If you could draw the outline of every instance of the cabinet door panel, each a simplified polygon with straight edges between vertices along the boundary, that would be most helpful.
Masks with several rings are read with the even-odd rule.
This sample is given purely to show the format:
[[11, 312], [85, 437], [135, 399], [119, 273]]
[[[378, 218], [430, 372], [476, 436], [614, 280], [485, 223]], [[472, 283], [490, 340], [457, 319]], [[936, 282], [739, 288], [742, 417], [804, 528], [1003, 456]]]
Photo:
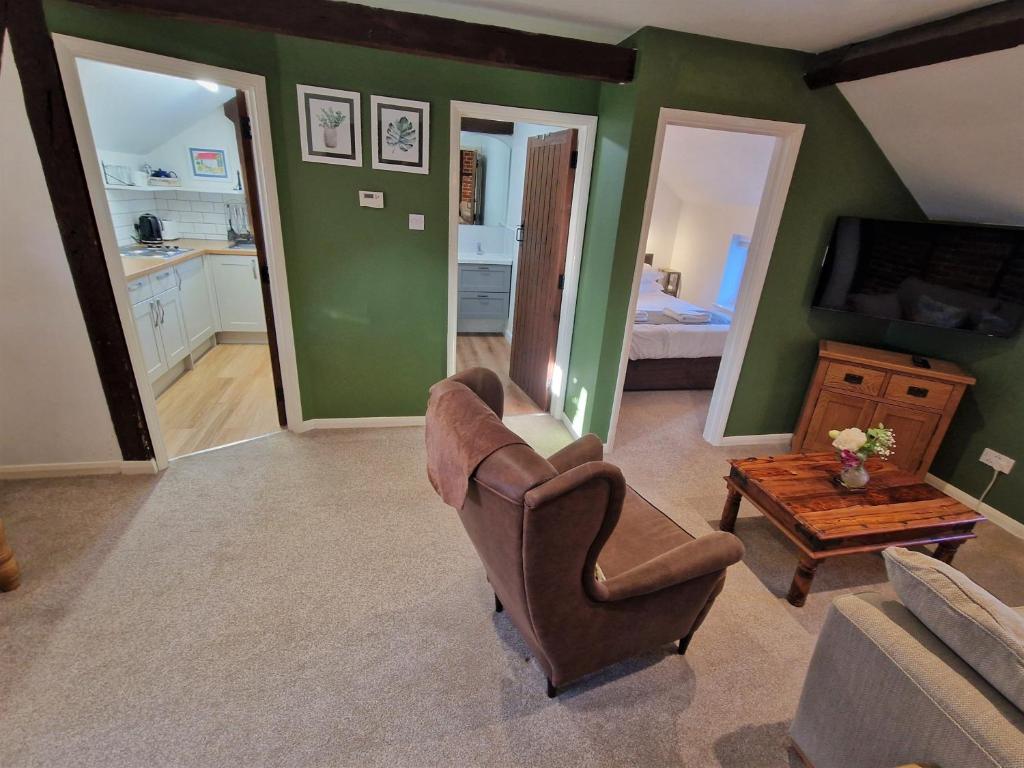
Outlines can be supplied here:
[[185, 262], [175, 267], [179, 281], [184, 322], [189, 344], [189, 351], [193, 350], [215, 332], [215, 321], [203, 257], [198, 257]]
[[151, 300], [139, 303], [133, 306], [133, 314], [140, 343], [147, 375], [151, 381], [166, 372], [168, 368], [160, 340], [157, 324], [159, 314], [155, 307], [155, 301]]
[[895, 451], [890, 460], [902, 469], [917, 474], [924, 456], [927, 451], [940, 419], [940, 414], [921, 411], [896, 405], [879, 404], [871, 420], [873, 426], [881, 423], [894, 430], [896, 443]]
[[244, 256], [224, 256], [214, 255], [210, 257], [214, 284], [220, 316], [220, 326], [222, 331], [233, 331], [262, 332], [267, 331], [263, 306], [261, 286], [259, 282], [256, 257]]
[[184, 324], [180, 293], [176, 287], [158, 294], [155, 298], [160, 312], [159, 323], [160, 338], [163, 346], [167, 367], [172, 366], [188, 354], [188, 339]]
[[812, 415], [804, 442], [799, 450], [806, 452], [825, 451], [833, 450], [828, 434], [829, 430], [856, 427], [865, 429], [869, 426], [876, 403], [848, 394], [822, 391]]

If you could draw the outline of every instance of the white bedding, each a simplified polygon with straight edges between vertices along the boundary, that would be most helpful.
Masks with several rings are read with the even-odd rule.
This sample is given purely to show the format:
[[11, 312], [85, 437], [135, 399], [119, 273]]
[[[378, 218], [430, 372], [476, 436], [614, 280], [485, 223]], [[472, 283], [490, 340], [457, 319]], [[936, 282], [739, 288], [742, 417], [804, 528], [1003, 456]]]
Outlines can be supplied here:
[[[650, 359], [720, 357], [724, 352], [726, 339], [730, 326], [723, 316], [712, 313], [713, 322], [704, 324], [665, 323], [661, 324], [634, 323], [629, 355], [630, 360]], [[667, 308], [683, 313], [701, 312], [706, 310], [659, 291], [644, 291], [638, 297], [637, 311], [656, 314]]]

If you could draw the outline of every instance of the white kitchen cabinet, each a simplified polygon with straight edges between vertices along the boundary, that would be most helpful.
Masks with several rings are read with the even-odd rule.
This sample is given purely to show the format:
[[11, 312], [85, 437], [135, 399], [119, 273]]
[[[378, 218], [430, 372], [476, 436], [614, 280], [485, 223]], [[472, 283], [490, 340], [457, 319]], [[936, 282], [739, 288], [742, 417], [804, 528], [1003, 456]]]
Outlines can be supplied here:
[[188, 336], [185, 329], [180, 290], [174, 286], [169, 289], [155, 296], [154, 301], [159, 312], [158, 325], [159, 335], [164, 354], [167, 367], [173, 366], [189, 354]]
[[169, 369], [160, 340], [158, 327], [159, 311], [154, 300], [150, 299], [141, 302], [133, 306], [133, 313], [147, 374], [151, 382]]
[[175, 270], [177, 274], [189, 351], [193, 351], [217, 331], [204, 260], [202, 256], [185, 261], [176, 266]]
[[212, 254], [207, 257], [215, 290], [220, 321], [219, 328], [223, 331], [266, 332], [266, 325], [256, 256], [233, 256]]

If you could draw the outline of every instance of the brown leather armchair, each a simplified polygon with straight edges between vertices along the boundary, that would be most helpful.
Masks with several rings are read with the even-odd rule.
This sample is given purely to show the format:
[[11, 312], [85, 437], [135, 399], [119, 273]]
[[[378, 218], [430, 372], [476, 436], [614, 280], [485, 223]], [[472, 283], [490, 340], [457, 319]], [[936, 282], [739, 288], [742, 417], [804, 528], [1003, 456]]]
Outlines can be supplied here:
[[[484, 459], [473, 474], [459, 516], [480, 557], [495, 595], [496, 611], [506, 610], [548, 676], [548, 696], [556, 696], [558, 687], [630, 657], [679, 639], [678, 653], [683, 653], [724, 585], [726, 568], [743, 557], [743, 545], [732, 534], [717, 532], [695, 539], [627, 485], [619, 468], [604, 461], [599, 438], [589, 434], [546, 459], [524, 444], [502, 446]], [[451, 377], [476, 393], [500, 420], [503, 410], [503, 391], [495, 373], [478, 367]], [[598, 564], [605, 580], [598, 581], [594, 564]], [[446, 450], [428, 440], [428, 450]]]

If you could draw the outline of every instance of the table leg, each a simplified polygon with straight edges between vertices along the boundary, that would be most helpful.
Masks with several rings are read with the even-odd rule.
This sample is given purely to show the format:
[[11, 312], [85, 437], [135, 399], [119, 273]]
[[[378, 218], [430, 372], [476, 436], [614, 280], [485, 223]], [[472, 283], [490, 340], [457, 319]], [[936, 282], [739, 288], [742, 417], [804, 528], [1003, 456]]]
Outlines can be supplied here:
[[940, 542], [932, 556], [936, 559], [947, 564], [951, 564], [956, 552], [963, 542], [963, 540]]
[[7, 543], [2, 521], [0, 521], [0, 591], [6, 592], [16, 589], [20, 583], [20, 569], [18, 564], [11, 549]]
[[730, 533], [734, 531], [736, 521], [741, 501], [741, 493], [729, 487], [727, 497], [719, 525], [719, 529]]
[[788, 602], [796, 607], [804, 606], [819, 561], [806, 555], [801, 555], [787, 598]]

